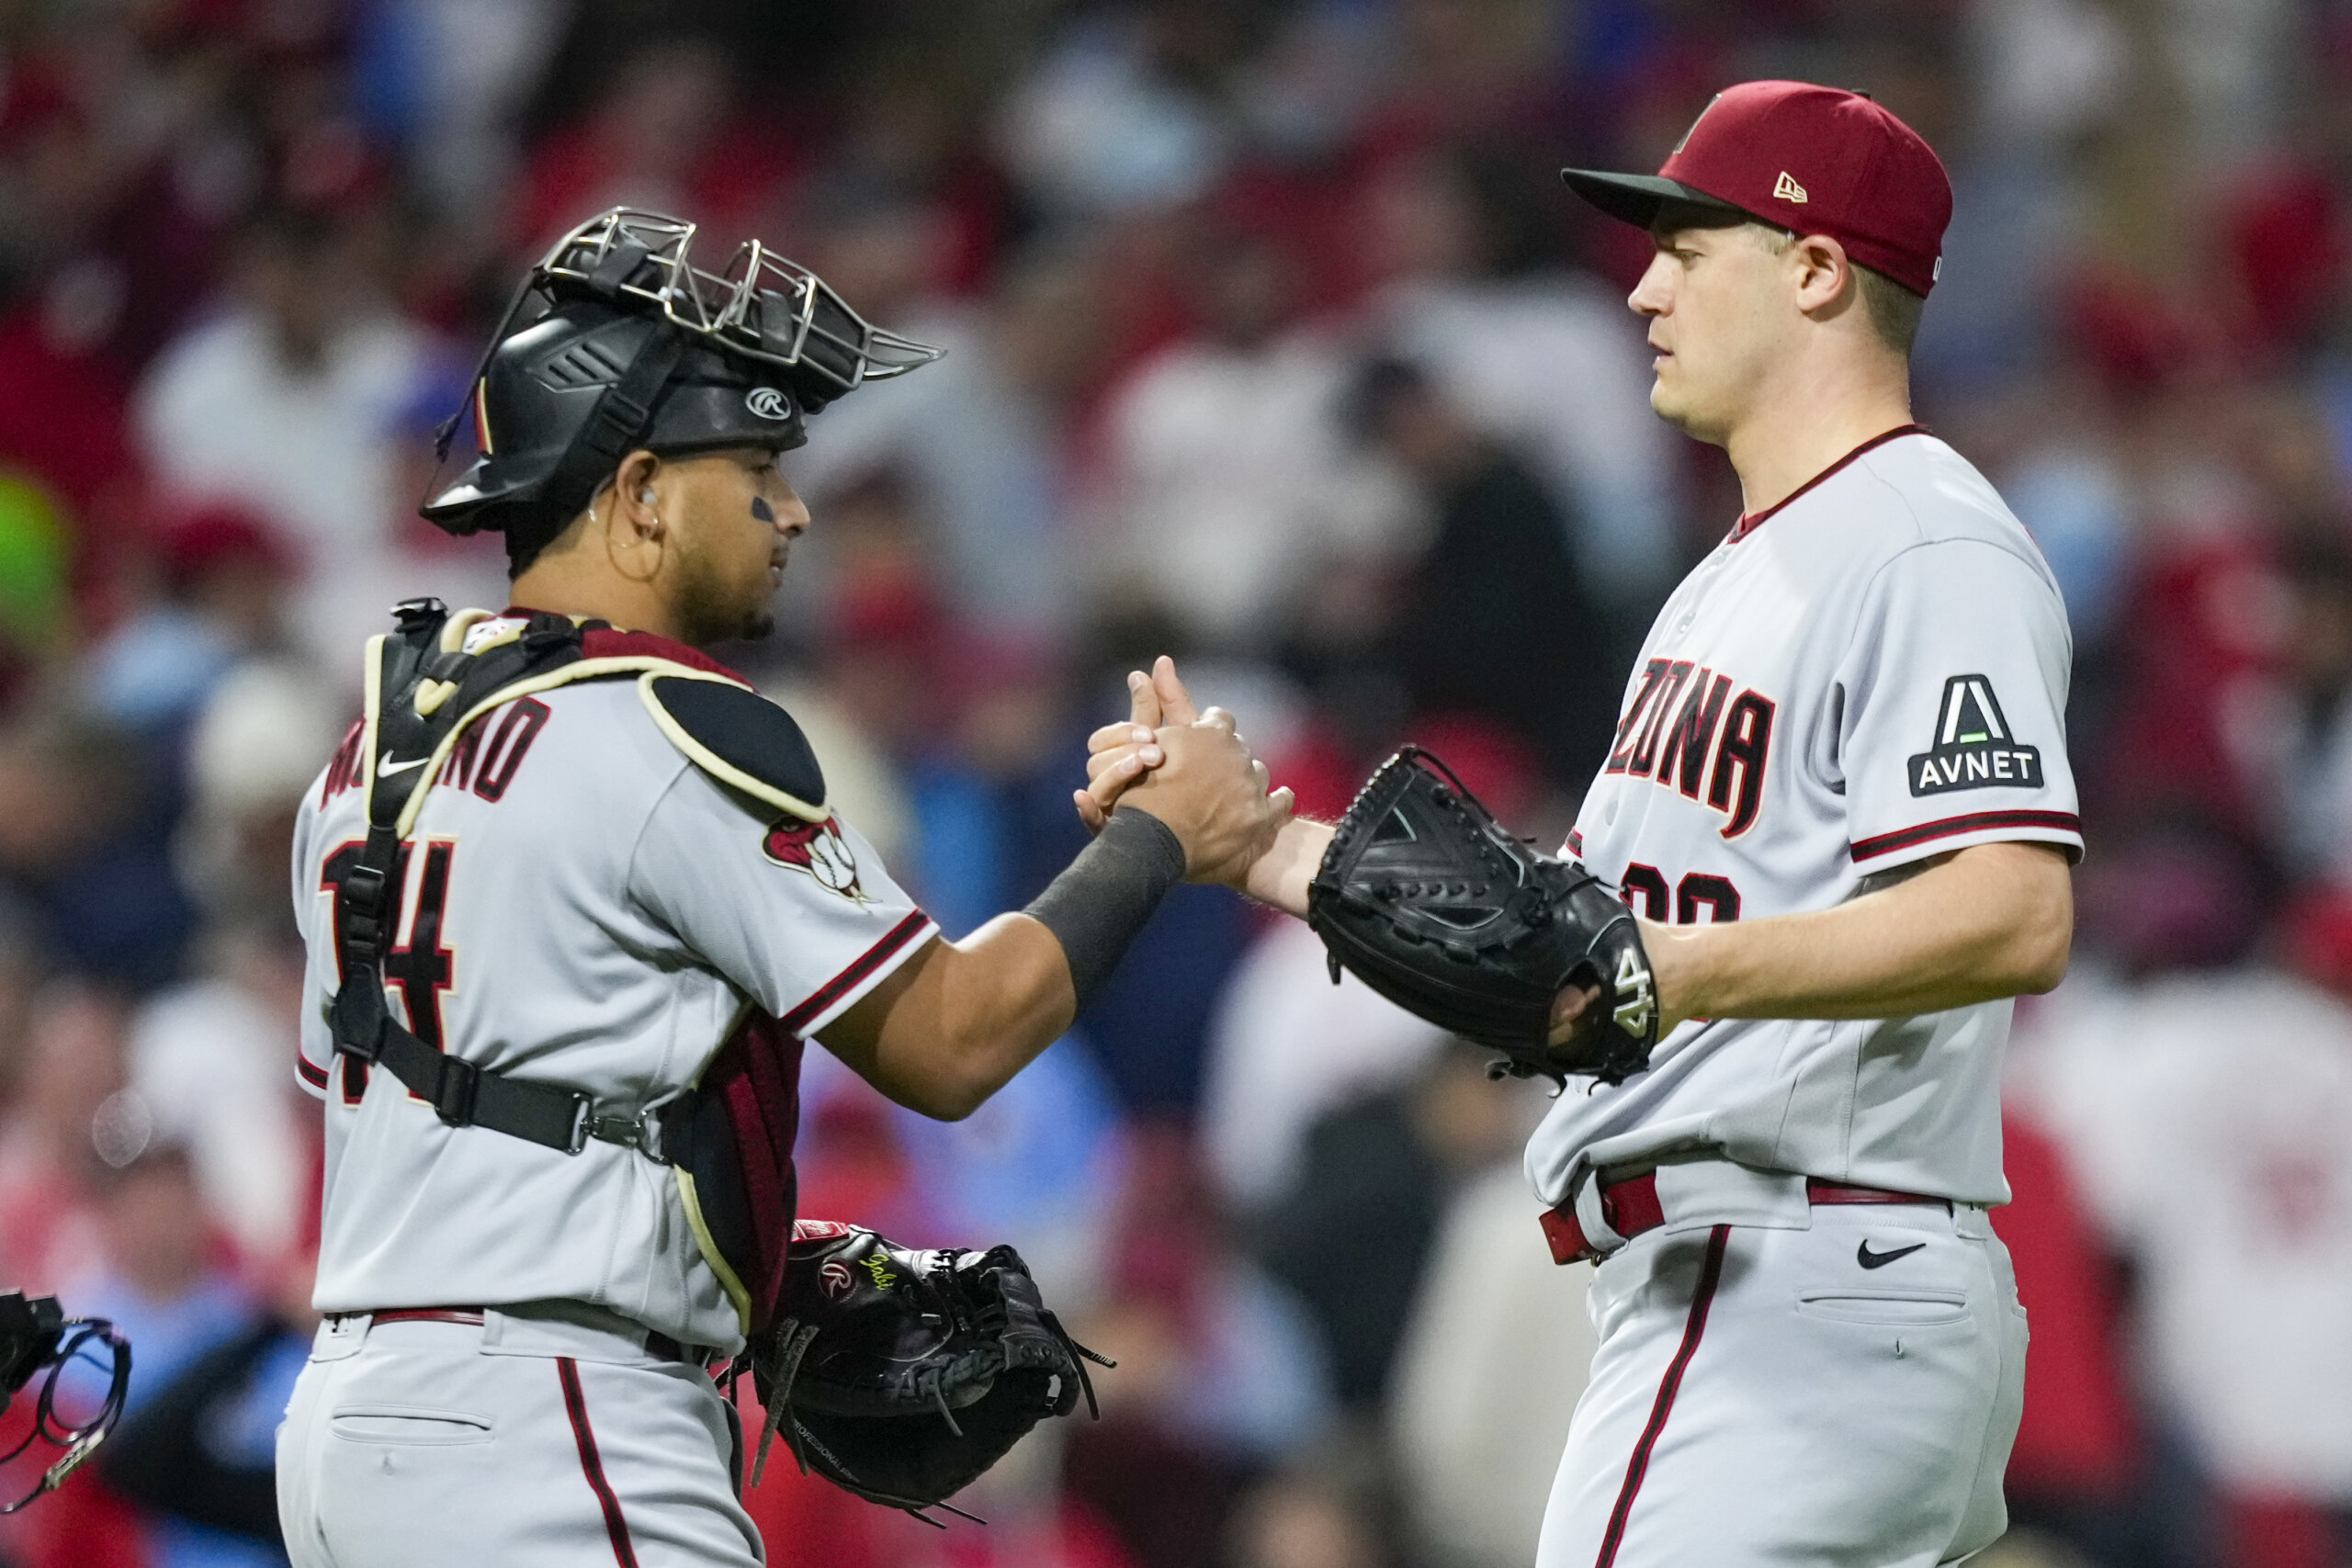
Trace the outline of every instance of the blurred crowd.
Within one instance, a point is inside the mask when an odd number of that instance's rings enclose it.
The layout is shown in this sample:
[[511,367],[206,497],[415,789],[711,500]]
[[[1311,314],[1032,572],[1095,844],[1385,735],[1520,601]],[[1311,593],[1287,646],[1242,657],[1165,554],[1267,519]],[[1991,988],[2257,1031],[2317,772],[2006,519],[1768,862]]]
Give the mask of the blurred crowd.
[[[844,809],[952,934],[1028,899],[1083,840],[1068,803],[1089,728],[1123,711],[1122,671],[1169,650],[1313,811],[1331,813],[1396,740],[1431,745],[1516,829],[1558,842],[1613,716],[1629,654],[1664,591],[1739,513],[1728,466],[1649,415],[1642,330],[1622,303],[1649,246],[1565,198],[1559,165],[1653,169],[1717,87],[1794,75],[1870,91],[1939,148],[1958,201],[1916,363],[1919,416],[1998,483],[2060,577],[2076,639],[2070,742],[2089,836],[2074,976],[2019,1012],[2008,1100],[2009,1239],[2036,1336],[2001,1563],[2079,1568],[2339,1568],[2352,1561],[2352,6],[2342,0],[0,0],[0,1279],[114,1317],[138,1347],[130,1418],[105,1461],[0,1532],[11,1568],[189,1568],[278,1562],[267,1473],[273,1426],[307,1340],[320,1131],[292,1073],[301,958],[288,908],[288,825],[357,703],[360,644],[401,596],[503,604],[495,541],[445,539],[413,516],[480,344],[526,265],[567,227],[616,202],[695,218],[707,266],[752,234],[816,269],[871,320],[949,348],[940,364],[827,409],[785,468],[815,509],[772,643],[721,651],[800,717]],[[803,1208],[924,1244],[1016,1242],[1082,1338],[1115,1356],[1099,1423],[1057,1423],[966,1499],[992,1524],[936,1532],[773,1466],[750,1505],[790,1568],[1508,1568],[1524,1564],[1590,1346],[1581,1269],[1551,1266],[1516,1159],[1544,1099],[1352,984],[1330,986],[1315,939],[1216,890],[1181,889],[1072,1034],[967,1123],[924,1122],[812,1053],[801,1138]]]

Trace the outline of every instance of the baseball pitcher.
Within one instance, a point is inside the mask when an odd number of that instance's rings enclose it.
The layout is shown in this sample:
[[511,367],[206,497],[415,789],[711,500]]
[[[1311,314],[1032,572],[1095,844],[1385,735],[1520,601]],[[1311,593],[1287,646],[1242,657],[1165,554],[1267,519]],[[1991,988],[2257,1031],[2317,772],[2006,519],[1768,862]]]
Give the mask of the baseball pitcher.
[[[1749,82],[1716,96],[1656,176],[1565,171],[1578,195],[1652,234],[1657,252],[1630,300],[1656,354],[1652,407],[1690,435],[1724,447],[1744,489],[1745,514],[1665,603],[1626,685],[1613,741],[1559,859],[1536,855],[1498,827],[1435,760],[1409,748],[1382,768],[1336,829],[1295,820],[1246,877],[1252,895],[1312,921],[1335,957],[1380,991],[1564,1087],[1526,1154],[1555,1257],[1600,1259],[1589,1299],[1600,1343],[1543,1524],[1540,1568],[1770,1564],[1915,1568],[1965,1559],[2003,1533],[2002,1475],[2019,1416],[2026,1330],[2007,1255],[1984,1215],[2004,1201],[1996,1089],[2013,997],[2055,985],[2071,944],[2070,865],[2082,848],[2063,723],[2072,648],[2059,592],[2034,543],[1979,472],[1911,419],[1906,359],[1952,207],[1946,174],[1923,140],[1865,96],[1793,82]],[[1129,721],[1099,730],[1080,811],[1091,820],[1171,751],[1190,703],[1164,662]]]

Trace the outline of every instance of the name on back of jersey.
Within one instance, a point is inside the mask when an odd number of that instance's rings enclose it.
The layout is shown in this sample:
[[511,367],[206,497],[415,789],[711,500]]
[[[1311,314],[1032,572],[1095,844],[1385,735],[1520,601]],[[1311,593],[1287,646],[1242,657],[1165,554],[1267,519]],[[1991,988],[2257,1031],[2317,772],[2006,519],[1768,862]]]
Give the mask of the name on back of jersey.
[[[552,713],[546,703],[526,696],[504,705],[503,709],[468,727],[458,738],[429,787],[447,786],[468,792],[491,804],[499,803]],[[322,809],[334,796],[361,786],[366,777],[363,724],[355,722],[334,754],[323,776],[318,806]]]
[[1957,790],[1985,787],[2041,788],[2043,777],[2039,749],[2016,741],[1985,675],[1955,675],[1947,680],[1929,750],[1907,758],[1907,774],[1911,795],[1918,797]]
[[1655,658],[1646,661],[1615,735],[1604,773],[1649,779],[1725,817],[1721,836],[1736,839],[1752,828],[1759,812],[1777,704],[1752,689],[1739,689],[1734,677],[1691,661]]

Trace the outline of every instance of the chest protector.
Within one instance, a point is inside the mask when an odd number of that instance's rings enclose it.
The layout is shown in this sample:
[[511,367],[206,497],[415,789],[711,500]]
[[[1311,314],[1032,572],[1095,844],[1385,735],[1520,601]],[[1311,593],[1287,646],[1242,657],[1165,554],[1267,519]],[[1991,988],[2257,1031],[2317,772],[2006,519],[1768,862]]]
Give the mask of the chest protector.
[[547,614],[504,628],[483,626],[505,618],[475,609],[452,615],[436,599],[400,604],[397,629],[369,641],[359,763],[368,812],[368,838],[335,897],[334,934],[344,978],[329,1014],[337,1052],[387,1070],[450,1126],[485,1129],[577,1156],[592,1140],[620,1145],[671,1168],[699,1248],[730,1298],[747,1337],[762,1342],[777,1323],[796,1198],[792,1149],[797,1122],[800,1041],[748,1006],[736,1027],[689,1087],[638,1107],[600,1104],[584,1089],[491,1071],[423,1042],[399,1021],[388,1004],[383,958],[400,925],[399,855],[435,777],[466,730],[506,703],[577,681],[634,679],[657,726],[693,762],[730,789],[811,822],[828,819],[821,773],[797,724],[747,684],[674,644]]

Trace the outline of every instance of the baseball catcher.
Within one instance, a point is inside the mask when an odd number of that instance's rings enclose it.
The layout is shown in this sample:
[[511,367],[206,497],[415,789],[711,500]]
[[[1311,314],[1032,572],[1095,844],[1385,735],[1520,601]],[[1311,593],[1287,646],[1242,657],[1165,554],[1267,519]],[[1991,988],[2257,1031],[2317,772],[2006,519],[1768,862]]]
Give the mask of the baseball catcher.
[[449,434],[469,437],[463,465],[422,509],[445,530],[501,534],[514,577],[506,608],[458,610],[412,600],[366,650],[364,711],[296,822],[294,895],[310,954],[300,1078],[324,1104],[327,1176],[315,1304],[325,1318],[278,1438],[279,1515],[300,1568],[380,1568],[449,1562],[755,1564],[763,1548],[737,1496],[745,1445],[713,1377],[748,1373],[797,1462],[873,1501],[921,1511],[973,1480],[1033,1426],[1090,1393],[1082,1360],[1012,1250],[917,1252],[842,1226],[796,1229],[798,1065],[813,1041],[906,1107],[947,1119],[967,1115],[1064,1031],[1176,881],[1238,882],[1289,815],[1228,722],[1188,729],[1155,779],[1029,907],[947,942],[834,805],[820,760],[791,716],[702,649],[765,634],[788,550],[811,520],[779,464],[834,400],[918,369],[938,352],[868,324],[816,276],[752,243],[715,272],[696,265],[691,222],[616,209],[568,234],[528,276]]

